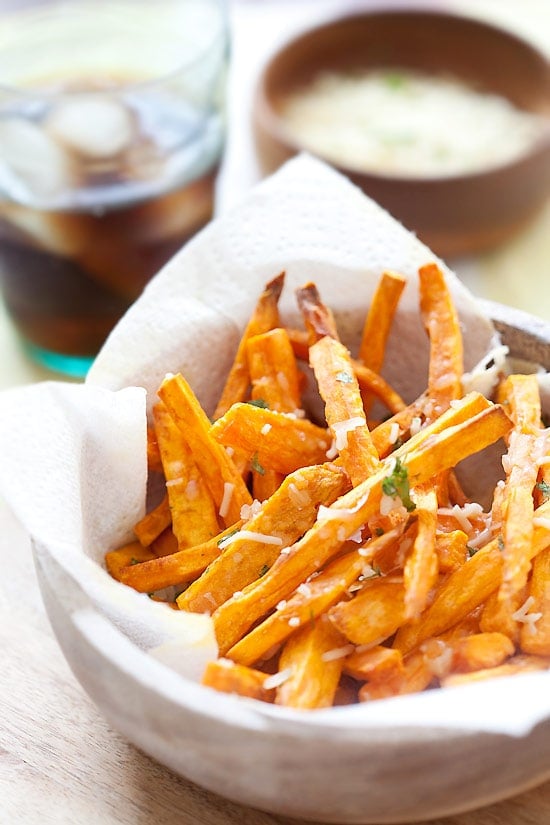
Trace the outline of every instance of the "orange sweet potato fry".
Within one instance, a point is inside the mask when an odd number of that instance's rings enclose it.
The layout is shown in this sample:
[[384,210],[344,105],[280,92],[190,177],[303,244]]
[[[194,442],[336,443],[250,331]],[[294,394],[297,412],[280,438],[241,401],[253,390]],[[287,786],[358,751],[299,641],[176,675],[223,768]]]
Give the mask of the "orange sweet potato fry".
[[152,427],[147,427],[147,463],[149,471],[161,472],[163,470],[157,438],[155,431]]
[[286,475],[303,466],[323,463],[326,459],[326,454],[331,445],[331,440],[326,430],[313,424],[308,420],[288,417],[280,413],[246,404],[234,404],[228,412],[211,426],[211,434],[219,444],[239,450],[246,454],[254,466],[264,469],[271,469]]
[[158,505],[141,519],[134,527],[134,532],[141,544],[145,547],[151,545],[153,541],[159,537],[161,533],[171,525],[171,513],[167,494]]
[[247,342],[247,356],[248,368],[252,386],[251,394],[252,400],[260,400],[266,403],[268,408],[280,412],[293,412],[301,407],[300,376],[288,334],[284,328],[278,328],[251,338]]
[[337,603],[328,612],[328,617],[335,627],[352,643],[358,645],[377,645],[395,633],[404,620],[405,611],[404,602],[404,587],[401,581],[395,581],[390,578],[382,577],[366,583],[363,589],[350,601]]
[[220,529],[213,499],[198,469],[186,439],[164,404],[160,403],[153,408],[153,415],[160,453],[163,466],[172,521],[172,530],[178,541],[179,550],[200,544],[219,533]]
[[182,431],[190,447],[195,461],[214,501],[215,507],[223,522],[228,526],[239,520],[241,507],[245,504],[252,504],[252,498],[240,474],[225,450],[212,436],[210,422],[189,385],[181,375],[169,375],[164,380],[158,392],[161,399],[165,404],[178,428]]
[[333,315],[330,309],[322,302],[316,286],[312,283],[309,283],[296,290],[296,295],[299,308],[303,316],[308,335],[308,341],[310,346],[317,341],[326,336],[339,341],[339,337]]
[[294,354],[297,359],[305,362],[309,362],[309,345],[310,341],[309,337],[309,333],[305,330],[286,327],[286,331],[293,350]]
[[[364,326],[358,355],[359,359],[364,365],[375,373],[379,373],[383,365],[386,346],[397,306],[407,280],[396,272],[386,271],[379,280],[367,314]],[[365,412],[369,410],[373,399],[369,393],[364,392]]]
[[[315,578],[301,584],[289,600],[283,600],[272,614],[226,652],[228,657],[243,664],[252,664],[262,658],[298,628],[314,620],[339,600],[350,586],[368,569],[367,575],[376,575],[369,562],[376,560],[378,555],[388,548],[396,546],[401,530],[397,529],[368,542],[363,548],[349,552],[336,558]],[[218,639],[218,644],[224,645],[223,639]]]
[[283,673],[288,672],[288,678],[278,687],[275,700],[276,704],[307,710],[332,706],[342,670],[345,642],[324,616],[311,625],[307,625],[296,632],[285,644],[279,662],[279,671]]
[[498,632],[507,636],[515,645],[519,645],[520,633],[520,625],[514,618],[514,613],[518,610],[528,597],[528,589],[526,584],[524,587],[505,600],[499,599],[497,591],[493,592],[485,601],[480,618],[480,629],[484,632]]
[[267,284],[246,327],[238,347],[236,355],[214,414],[214,420],[225,414],[232,404],[245,400],[250,380],[247,363],[246,349],[248,340],[253,336],[266,332],[279,326],[278,301],[284,285],[284,271]]
[[136,541],[105,554],[105,562],[108,573],[117,580],[121,582],[121,576],[122,570],[129,566],[137,565],[142,562],[150,560],[155,558],[154,552],[142,546],[140,542]]
[[405,659],[403,666],[403,674],[397,675],[390,681],[378,681],[368,682],[359,690],[359,701],[368,701],[419,692],[428,687],[434,680],[434,675],[425,655],[421,652],[415,652]]
[[499,386],[498,399],[504,404],[514,423],[514,431],[510,434],[505,467],[507,467],[503,506],[502,538],[504,543],[503,554],[504,563],[502,584],[499,590],[499,598],[505,602],[525,585],[530,569],[530,547],[533,535],[534,493],[538,474],[538,460],[541,456],[540,421],[540,402],[536,375],[511,375]]
[[406,405],[401,397],[392,386],[379,375],[369,368],[352,358],[352,363],[353,371],[360,387],[363,398],[366,394],[368,398],[375,397],[380,401],[394,414],[405,409]]
[[201,574],[211,562],[217,558],[221,551],[219,544],[236,528],[231,527],[200,545],[191,548],[187,548],[166,556],[156,557],[139,564],[122,568],[120,575],[122,581],[140,592],[153,592],[172,585],[177,585],[191,581]]
[[441,683],[442,687],[458,686],[480,681],[523,673],[533,672],[550,669],[550,658],[521,654],[513,657],[503,664],[496,666],[466,673],[452,674],[443,679]]
[[[303,468],[288,476],[277,491],[245,525],[243,534],[235,534],[218,559],[182,595],[179,602],[181,608],[194,612],[211,611],[248,585],[267,573],[284,548],[289,546],[304,534],[315,521],[319,505],[329,506],[347,488],[348,482],[344,472],[332,464]],[[271,543],[259,540],[264,535]]]
[[222,692],[235,694],[268,702],[273,702],[275,694],[275,689],[265,689],[264,684],[268,676],[263,672],[239,665],[225,659],[219,659],[208,663],[202,678],[202,684]]
[[433,420],[448,408],[451,401],[462,397],[463,352],[461,331],[458,316],[448,289],[443,273],[436,263],[432,263],[419,268],[420,309],[424,324],[430,339],[430,356],[428,386],[428,403],[426,410],[428,417]]
[[[449,577],[439,589],[433,602],[416,624],[404,626],[398,631],[393,646],[406,653],[431,636],[437,636],[459,622],[480,605],[497,589],[501,580],[503,566],[502,553],[499,547],[499,540],[495,539],[481,549],[464,565],[453,573]],[[533,558],[550,544],[550,530],[548,526],[540,525],[535,527],[531,549],[531,558]],[[550,501],[536,511],[542,521],[548,520],[550,515]]]
[[354,374],[349,352],[340,342],[326,336],[310,347],[310,363],[313,369],[325,407],[325,416],[335,440],[335,447],[339,451],[342,462],[354,485],[359,483],[372,474],[379,464],[379,459],[366,423],[361,394]]
[[170,526],[168,527],[151,543],[150,548],[157,557],[171,555],[179,550],[178,542]]
[[455,640],[452,644],[452,671],[457,672],[469,672],[498,666],[515,653],[515,646],[508,636],[498,632],[483,632]]
[[[521,624],[520,639],[520,646],[525,653],[542,656],[550,656],[550,547],[548,547],[535,558],[528,593],[529,602],[523,602],[527,609],[520,610],[520,614],[524,620]],[[526,621],[529,616],[530,620]]]
[[435,547],[438,560],[439,569],[441,573],[446,573],[451,572],[461,567],[466,561],[468,557],[467,542],[468,538],[466,533],[461,530],[454,530],[450,532],[441,534],[436,537],[436,543]]
[[[288,598],[298,586],[319,569],[340,549],[343,544],[379,512],[382,484],[390,471],[390,464],[384,464],[380,470],[336,501],[300,540],[279,557],[267,573],[260,579],[244,588],[238,599],[231,598],[218,608],[214,616],[217,637],[225,650],[231,648],[258,619],[262,617],[280,601]],[[490,405],[488,409],[462,424],[444,429],[444,424],[461,419],[468,404],[455,409],[451,409],[414,439],[417,448],[406,454],[409,443],[396,450],[391,460],[392,467],[396,458],[402,459],[409,475],[419,484],[464,458],[492,443],[509,430],[510,421],[500,408]]]
[[427,604],[429,593],[436,583],[438,574],[438,556],[436,550],[437,509],[438,505],[436,492],[426,484],[415,489],[416,514],[418,524],[417,531],[412,550],[405,563],[404,570],[405,596],[405,610],[404,617],[406,621],[414,620],[419,616]]
[[368,680],[370,682],[391,683],[395,680],[404,676],[405,672],[401,651],[379,645],[366,649],[357,649],[345,658],[343,667],[345,673],[360,681]]

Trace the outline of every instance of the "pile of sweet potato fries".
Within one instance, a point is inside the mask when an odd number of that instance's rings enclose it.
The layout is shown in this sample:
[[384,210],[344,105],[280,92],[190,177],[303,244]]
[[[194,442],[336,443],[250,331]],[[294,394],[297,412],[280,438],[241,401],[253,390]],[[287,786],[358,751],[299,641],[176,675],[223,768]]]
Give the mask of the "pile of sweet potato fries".
[[[502,375],[494,402],[476,392],[463,395],[462,341],[458,318],[442,272],[434,263],[419,269],[419,309],[431,345],[426,393],[408,405],[381,376],[387,340],[405,281],[398,273],[383,273],[369,309],[356,359],[340,341],[335,321],[312,283],[296,291],[305,329],[281,327],[278,305],[285,274],[267,284],[242,337],[213,419],[209,419],[182,375],[167,375],[159,390],[148,440],[148,468],[165,476],[166,496],[135,528],[136,542],[107,554],[106,567],[114,578],[179,610],[211,614],[221,657],[208,665],[202,682],[213,688],[296,708],[309,709],[383,698],[490,677],[550,667],[550,447],[542,421],[538,384],[535,375]],[[463,459],[504,438],[503,479],[496,484],[490,510],[468,500],[454,471]],[[303,362],[310,363],[325,409],[326,424],[309,421],[302,408]]]

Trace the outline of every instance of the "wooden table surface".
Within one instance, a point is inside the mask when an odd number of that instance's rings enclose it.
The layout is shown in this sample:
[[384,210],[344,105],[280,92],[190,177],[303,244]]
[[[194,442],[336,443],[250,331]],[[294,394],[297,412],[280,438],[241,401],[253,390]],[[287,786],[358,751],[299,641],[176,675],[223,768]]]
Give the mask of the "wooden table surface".
[[[3,575],[0,580],[0,647],[3,652],[0,680],[0,825],[177,825],[290,825],[297,820],[275,816],[228,802],[185,781],[138,751],[109,726],[73,676],[56,642],[43,608],[35,576],[29,541],[4,504],[0,504],[0,549]],[[438,825],[548,825],[550,821],[550,782],[536,789],[485,809],[437,820]]]

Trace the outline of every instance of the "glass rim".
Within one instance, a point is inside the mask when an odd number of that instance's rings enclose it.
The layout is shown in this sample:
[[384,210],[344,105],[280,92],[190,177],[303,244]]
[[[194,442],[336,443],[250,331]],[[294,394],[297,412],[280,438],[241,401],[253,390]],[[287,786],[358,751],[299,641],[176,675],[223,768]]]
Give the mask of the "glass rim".
[[221,13],[213,32],[212,36],[198,53],[191,58],[179,64],[169,71],[146,79],[120,83],[116,82],[102,89],[71,89],[42,87],[33,85],[27,85],[21,86],[0,82],[0,92],[9,95],[13,98],[39,98],[47,99],[61,97],[92,97],[98,95],[113,95],[150,88],[169,82],[187,69],[201,62],[216,44],[218,40],[224,41],[224,51],[227,52],[229,47],[229,26],[226,0],[210,0],[220,9]]

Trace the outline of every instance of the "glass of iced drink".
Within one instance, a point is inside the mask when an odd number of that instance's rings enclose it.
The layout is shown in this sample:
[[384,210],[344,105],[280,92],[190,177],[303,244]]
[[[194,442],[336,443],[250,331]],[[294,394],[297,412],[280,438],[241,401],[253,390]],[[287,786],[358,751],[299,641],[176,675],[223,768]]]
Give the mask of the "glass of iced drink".
[[163,264],[211,217],[215,179],[223,144],[224,129],[223,104],[228,45],[228,32],[224,0],[0,0],[0,277],[5,305],[32,357],[56,371],[82,376],[115,323]]

